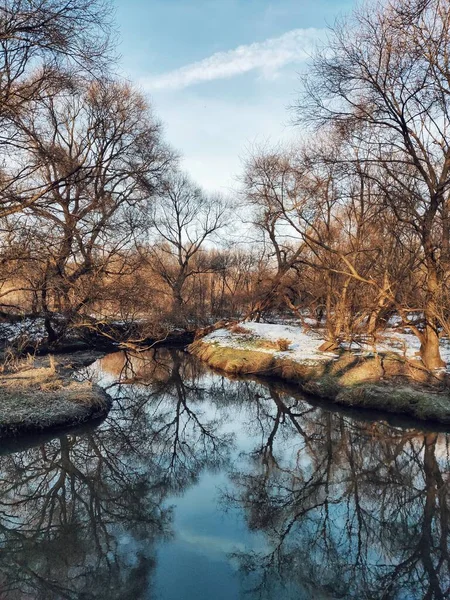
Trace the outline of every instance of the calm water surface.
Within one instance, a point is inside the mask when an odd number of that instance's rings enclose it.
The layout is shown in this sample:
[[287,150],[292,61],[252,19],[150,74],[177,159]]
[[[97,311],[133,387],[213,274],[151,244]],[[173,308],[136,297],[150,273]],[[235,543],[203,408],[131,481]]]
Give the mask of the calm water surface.
[[133,357],[119,353],[107,356],[84,372],[105,387],[116,400],[108,418],[97,427],[63,434],[49,440],[26,440],[19,449],[3,444],[0,459],[0,600],[57,599],[133,600],[334,599],[441,599],[450,597],[449,552],[450,496],[450,435],[379,420],[364,420],[349,413],[328,411],[279,386],[229,379],[213,373],[193,358],[173,349]]

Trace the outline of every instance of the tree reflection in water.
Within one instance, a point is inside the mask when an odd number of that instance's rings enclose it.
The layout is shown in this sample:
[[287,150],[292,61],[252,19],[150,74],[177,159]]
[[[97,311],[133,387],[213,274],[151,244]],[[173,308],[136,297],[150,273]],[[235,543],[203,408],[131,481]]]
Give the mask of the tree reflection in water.
[[383,423],[358,421],[345,415],[311,408],[308,404],[271,388],[263,395],[249,391],[253,404],[251,412],[255,428],[254,433],[263,441],[247,459],[246,467],[232,474],[233,485],[224,496],[223,502],[243,507],[249,528],[265,532],[268,549],[260,553],[239,552],[234,554],[244,574],[251,574],[258,581],[253,589],[255,597],[273,597],[280,585],[295,592],[294,598],[442,599],[450,597],[449,518],[449,484],[450,472],[449,435],[406,430]]
[[158,545],[174,536],[172,502],[195,485],[204,471],[229,474],[217,511],[217,519],[224,518],[222,509],[232,508],[245,517],[249,529],[259,533],[265,542],[251,553],[241,542],[231,558],[238,567],[249,598],[297,598],[437,599],[449,597],[449,436],[376,421],[357,420],[347,413],[327,412],[278,386],[248,381],[233,381],[214,374],[190,357],[173,350],[132,356],[119,353],[107,357],[89,373],[100,380],[116,399],[108,420],[95,430],[68,433],[26,451],[0,456],[0,531],[2,550],[0,557],[1,599],[141,599],[153,597]]
[[[171,509],[163,503],[169,494],[180,493],[195,481],[202,469],[216,467],[226,460],[229,437],[218,433],[219,422],[196,410],[207,395],[196,386],[197,375],[177,353],[162,356],[165,360],[145,361],[146,378],[139,381],[139,385],[115,386],[114,391],[117,401],[106,422],[98,429],[82,434],[62,435],[50,442],[23,452],[0,457],[0,534],[1,538],[0,573],[1,598],[16,599],[32,598],[49,600],[58,598],[95,599],[148,598],[155,564],[155,542],[171,535]],[[142,366],[142,361],[118,354],[111,358],[123,367]]]

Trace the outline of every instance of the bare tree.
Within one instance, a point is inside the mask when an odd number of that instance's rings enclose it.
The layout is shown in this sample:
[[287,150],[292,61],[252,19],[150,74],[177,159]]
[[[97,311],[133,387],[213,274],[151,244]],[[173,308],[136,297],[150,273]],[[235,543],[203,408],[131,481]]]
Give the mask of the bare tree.
[[259,320],[263,312],[285,303],[288,276],[294,265],[298,262],[306,247],[304,240],[295,233],[286,221],[285,209],[287,205],[298,200],[298,176],[294,164],[294,152],[277,148],[273,150],[258,149],[246,160],[244,182],[246,199],[254,213],[254,225],[261,235],[265,251],[269,259],[273,259],[273,266],[271,275],[260,288],[259,297],[251,311],[251,315]]
[[186,285],[194,276],[211,271],[213,266],[208,256],[204,251],[206,243],[212,241],[217,232],[226,226],[228,214],[227,202],[219,196],[209,197],[193,184],[185,174],[175,171],[163,184],[152,212],[150,227],[156,235],[156,244],[148,248],[149,256],[156,272],[169,287],[172,306],[172,315],[177,322],[185,322],[188,316],[185,312],[186,300]]
[[450,73],[447,56],[450,39],[450,20],[447,1],[443,0],[393,0],[388,3],[375,2],[355,11],[352,19],[338,23],[331,34],[327,49],[315,56],[312,73],[306,80],[306,93],[298,105],[298,118],[322,125],[332,121],[348,132],[364,147],[367,161],[378,166],[377,183],[384,191],[386,199],[400,226],[415,232],[421,243],[424,278],[423,327],[414,329],[421,342],[421,357],[427,368],[434,369],[443,365],[439,350],[439,322],[437,306],[440,289],[449,258],[448,196],[450,181],[450,148],[448,134],[450,119],[448,104]]
[[27,104],[29,100],[46,91],[49,85],[59,78],[62,71],[69,72],[76,68],[78,73],[101,74],[111,59],[111,5],[104,0],[2,0],[0,7],[0,62],[1,68],[0,93],[1,103],[0,114],[4,119]]
[[37,104],[35,110],[23,118],[23,129],[26,133],[26,145],[21,149],[27,169],[26,187],[48,187],[48,191],[25,210],[21,225],[28,228],[34,241],[34,253],[40,264],[38,286],[41,296],[41,306],[47,317],[47,329],[52,340],[56,337],[51,320],[53,309],[63,313],[65,326],[80,312],[88,313],[106,276],[119,266],[123,273],[124,257],[143,222],[148,206],[172,160],[172,152],[162,143],[160,126],[153,118],[144,99],[127,85],[113,82],[95,82],[79,88],[76,93],[57,95]]
[[51,98],[60,87],[66,88],[81,77],[102,76],[106,71],[112,58],[110,6],[106,0],[3,0],[0,5],[0,157],[3,163],[0,172],[0,217],[19,211],[30,205],[59,182],[54,181],[41,188],[35,186],[25,188],[23,178],[24,164],[15,164],[10,155],[22,138],[22,118],[32,109],[31,104],[38,99]]

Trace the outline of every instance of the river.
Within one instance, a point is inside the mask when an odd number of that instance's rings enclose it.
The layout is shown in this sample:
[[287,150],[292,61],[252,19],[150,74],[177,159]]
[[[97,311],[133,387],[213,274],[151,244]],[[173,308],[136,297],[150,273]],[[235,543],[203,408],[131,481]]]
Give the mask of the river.
[[44,438],[33,438],[0,444],[0,568],[1,600],[55,599],[98,600],[213,600],[393,599],[441,599],[450,597],[450,434],[373,415],[330,410],[279,384],[226,378],[181,351],[168,349],[133,356],[115,352],[79,373],[105,387],[115,400],[109,415],[101,424]]

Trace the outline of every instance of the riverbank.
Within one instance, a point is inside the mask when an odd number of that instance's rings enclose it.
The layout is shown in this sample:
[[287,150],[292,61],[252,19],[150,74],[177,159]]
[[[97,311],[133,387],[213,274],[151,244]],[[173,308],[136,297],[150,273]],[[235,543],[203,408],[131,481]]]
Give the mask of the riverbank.
[[420,361],[389,347],[379,350],[369,351],[362,348],[358,351],[322,352],[318,349],[324,341],[317,334],[304,332],[297,327],[251,323],[244,323],[220,328],[197,340],[188,347],[189,352],[215,369],[235,375],[256,375],[280,379],[295,384],[304,392],[340,405],[374,410],[403,415],[422,420],[450,424],[450,393],[447,374],[436,376],[425,370]]
[[52,355],[17,363],[14,368],[0,375],[0,436],[2,437],[56,430],[85,423],[92,420],[99,419],[106,415],[111,405],[111,399],[102,388],[90,382],[80,382],[73,379],[72,375],[79,368],[92,362],[102,355],[102,353],[91,351],[66,356],[58,362]]
[[147,337],[139,330],[142,324],[113,321],[106,323],[94,323],[92,327],[79,327],[71,329],[57,343],[49,344],[43,317],[36,315],[22,316],[4,315],[0,325],[0,437],[17,436],[23,434],[46,432],[76,426],[103,418],[108,412],[111,404],[110,399],[101,388],[88,382],[81,383],[74,380],[73,376],[76,371],[108,353],[114,353],[121,349],[139,351],[166,345],[184,347],[194,340],[194,331],[174,330],[162,333],[157,337]]
[[194,341],[195,329],[188,330],[178,329],[154,331],[152,335],[148,335],[148,331],[154,327],[147,327],[145,321],[134,321],[128,322],[115,320],[98,322],[93,320],[90,324],[69,327],[63,336],[53,343],[49,342],[43,316],[36,315],[21,316],[17,315],[4,315],[0,320],[0,362],[5,363],[10,355],[17,356],[25,356],[29,354],[36,356],[44,356],[48,354],[56,354],[61,355],[92,350],[97,350],[105,353],[112,352],[122,349],[142,349],[164,345],[179,346],[184,346]]

